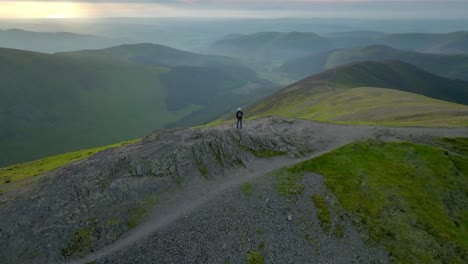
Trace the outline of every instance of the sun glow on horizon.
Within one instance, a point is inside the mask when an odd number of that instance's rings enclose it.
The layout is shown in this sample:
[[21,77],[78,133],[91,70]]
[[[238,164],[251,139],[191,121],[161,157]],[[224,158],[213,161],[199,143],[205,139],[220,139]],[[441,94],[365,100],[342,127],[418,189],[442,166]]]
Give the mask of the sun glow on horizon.
[[81,7],[79,3],[69,2],[51,2],[29,1],[22,1],[18,2],[12,1],[0,1],[0,17],[7,18],[77,18],[82,17],[86,15],[84,11]]

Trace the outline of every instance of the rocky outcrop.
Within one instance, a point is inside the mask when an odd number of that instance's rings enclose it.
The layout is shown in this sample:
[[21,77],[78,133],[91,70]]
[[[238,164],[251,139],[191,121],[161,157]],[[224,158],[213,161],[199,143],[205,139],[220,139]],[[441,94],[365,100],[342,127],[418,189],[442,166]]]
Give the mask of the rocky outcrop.
[[43,263],[59,261],[71,257],[79,257],[112,242],[137,224],[159,194],[181,187],[193,180],[206,180],[223,177],[227,170],[240,166],[248,166],[250,161],[257,158],[254,154],[264,151],[275,153],[285,153],[292,156],[300,156],[313,151],[312,141],[307,140],[311,133],[301,134],[290,128],[295,121],[270,118],[252,124],[240,133],[237,129],[225,127],[161,130],[148,136],[138,143],[104,151],[90,158],[50,172],[43,180],[15,192],[4,195],[6,201],[0,207],[2,217],[0,235],[0,259],[2,263],[26,263],[32,260]]
[[312,154],[330,150],[352,141],[369,138],[400,139],[409,138],[413,139],[442,135],[446,136],[467,134],[467,130],[378,128],[371,127],[330,125],[303,120],[286,119],[270,117],[246,122],[244,130],[240,131],[228,125],[202,128],[176,129],[158,131],[133,144],[101,152],[87,159],[50,172],[35,183],[10,193],[4,194],[0,206],[0,263],[53,263],[83,256],[99,249],[117,240],[133,228],[137,226],[161,195],[185,188],[195,182],[200,184],[217,181],[229,176],[237,168],[247,168],[257,160],[279,155],[284,155],[291,158],[306,157]]

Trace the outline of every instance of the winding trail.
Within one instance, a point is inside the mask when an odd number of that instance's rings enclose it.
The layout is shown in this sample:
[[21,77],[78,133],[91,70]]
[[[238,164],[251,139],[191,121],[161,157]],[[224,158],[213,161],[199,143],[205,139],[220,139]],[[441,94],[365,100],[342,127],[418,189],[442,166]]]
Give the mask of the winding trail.
[[[231,169],[226,172],[227,177],[206,181],[193,181],[178,191],[164,194],[148,216],[146,221],[130,232],[119,240],[84,258],[67,262],[73,264],[92,262],[114,254],[146,238],[155,232],[169,225],[175,221],[190,214],[209,201],[221,194],[228,189],[234,187],[283,167],[292,165],[324,154],[352,142],[367,139],[376,139],[387,141],[407,140],[419,143],[426,143],[434,137],[447,137],[468,136],[468,128],[449,129],[445,128],[401,128],[326,124],[312,121],[297,120],[290,128],[301,132],[305,128],[320,131],[321,136],[317,140],[317,144],[321,146],[318,150],[303,158],[291,158],[282,156],[268,159],[258,159],[250,161],[245,168],[237,169]],[[247,135],[257,132],[255,126],[259,122],[266,122],[267,118],[257,121],[252,121],[246,124],[243,133]],[[230,130],[229,124],[205,129],[218,130]],[[282,131],[272,131],[276,134]],[[272,130],[277,129],[271,126]]]

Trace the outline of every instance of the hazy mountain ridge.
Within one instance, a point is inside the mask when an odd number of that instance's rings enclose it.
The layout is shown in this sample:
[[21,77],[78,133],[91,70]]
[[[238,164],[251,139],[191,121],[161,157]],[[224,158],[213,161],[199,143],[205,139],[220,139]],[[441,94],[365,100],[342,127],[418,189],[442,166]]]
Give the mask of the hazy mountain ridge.
[[131,43],[132,41],[126,38],[110,38],[93,35],[86,35],[67,32],[37,32],[18,29],[9,29],[7,30],[0,30],[0,47],[26,50],[39,52],[52,53],[66,51],[94,48],[104,48],[126,43]]
[[176,49],[168,46],[150,43],[141,43],[139,44],[129,44],[121,45],[104,49],[85,50],[57,53],[58,55],[77,56],[84,56],[108,58],[132,61],[136,63],[148,65],[171,66],[231,66],[237,63],[234,59],[228,57],[222,56],[200,54]]
[[461,31],[445,33],[388,33],[369,31],[351,31],[349,32],[341,32],[325,34],[324,37],[329,40],[333,44],[335,48],[349,48],[376,45],[385,45],[404,50],[428,53],[455,54],[461,54],[468,53],[468,31]]
[[216,41],[211,47],[212,50],[218,54],[226,54],[244,57],[254,57],[261,61],[264,60],[272,61],[277,60],[283,60],[287,58],[299,57],[314,52],[322,52],[328,50],[330,47],[330,43],[322,37],[314,33],[304,32],[289,32],[285,33],[279,32],[261,32],[249,35],[231,35],[223,39]]
[[339,50],[335,50],[322,54],[306,56],[302,58],[290,60],[281,66],[280,71],[290,74],[296,77],[302,78],[312,74],[338,66],[350,63],[365,61],[399,60],[416,66],[434,74],[454,79],[468,80],[468,55],[464,54],[436,54],[420,53],[400,50],[384,45],[375,45],[362,48],[356,48]]

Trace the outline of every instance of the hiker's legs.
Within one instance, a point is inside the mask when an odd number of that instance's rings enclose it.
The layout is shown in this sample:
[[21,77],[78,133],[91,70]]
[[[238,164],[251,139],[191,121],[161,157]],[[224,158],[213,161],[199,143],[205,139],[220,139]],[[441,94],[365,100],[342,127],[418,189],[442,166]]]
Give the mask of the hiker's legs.
[[243,119],[239,118],[237,120],[237,128],[242,128],[242,120]]

